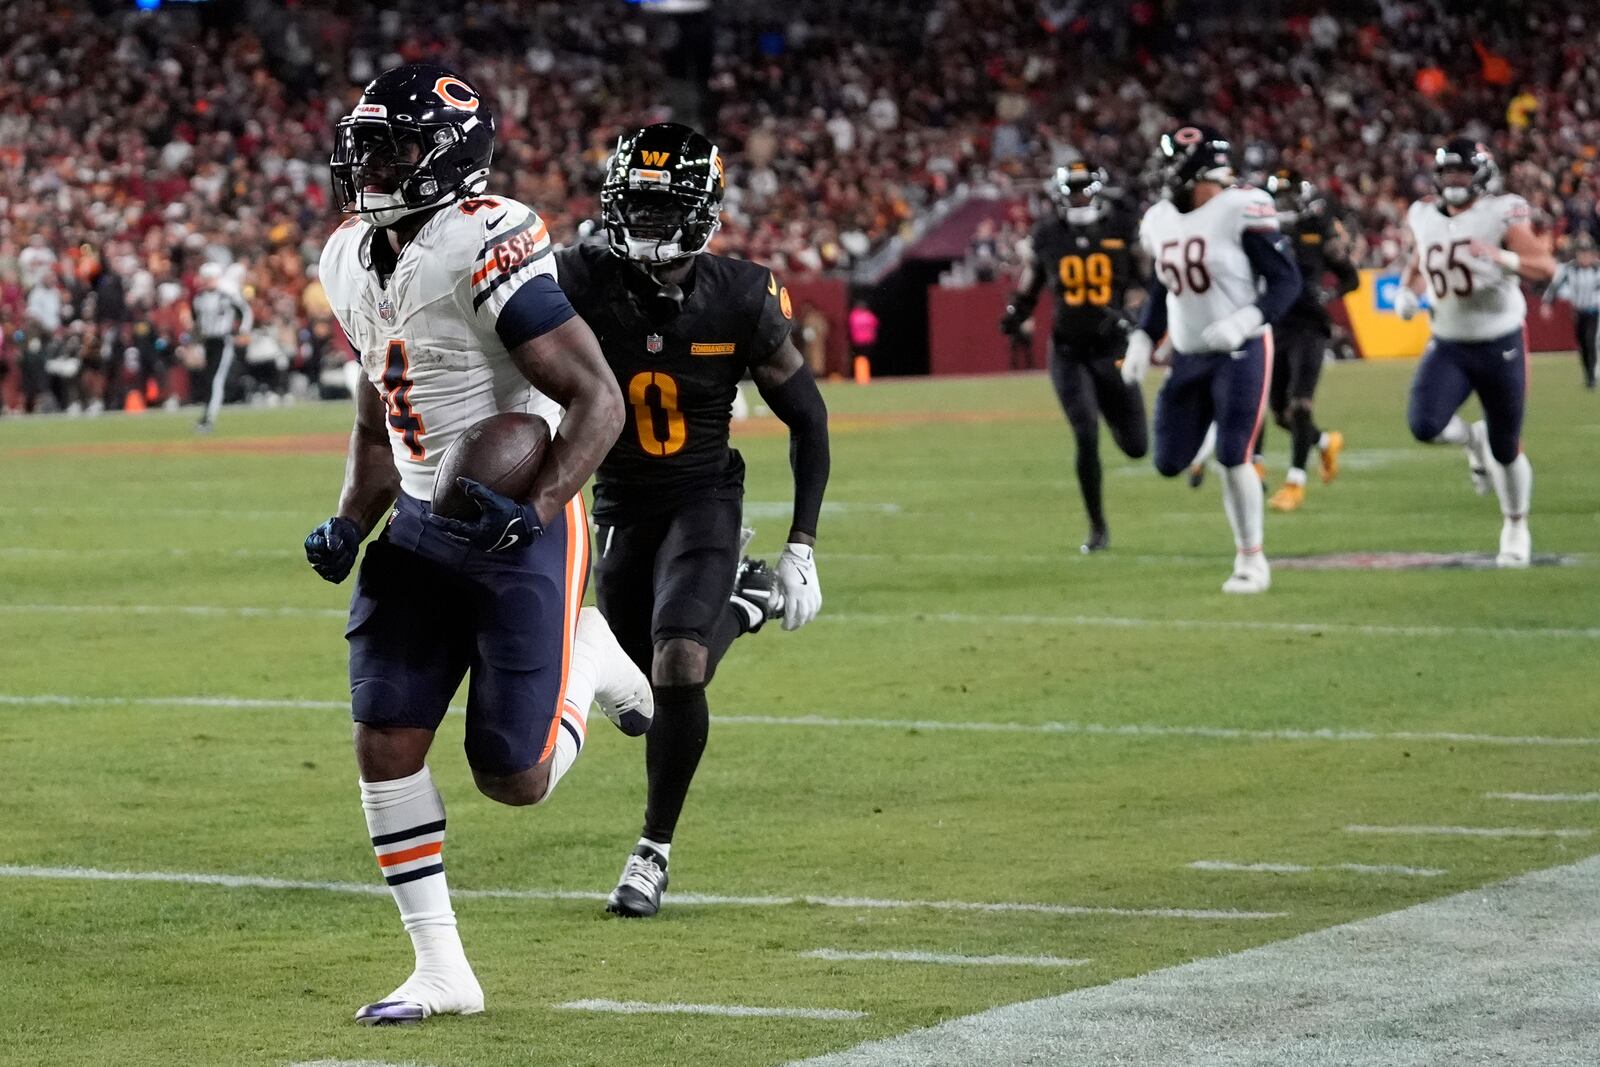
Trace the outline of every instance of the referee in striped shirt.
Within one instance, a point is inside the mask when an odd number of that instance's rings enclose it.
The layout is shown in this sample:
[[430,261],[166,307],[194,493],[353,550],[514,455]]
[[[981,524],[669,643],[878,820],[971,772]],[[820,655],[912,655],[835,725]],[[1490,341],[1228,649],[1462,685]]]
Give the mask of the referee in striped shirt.
[[1575,260],[1559,266],[1543,297],[1544,314],[1549,315],[1549,306],[1555,299],[1564,298],[1573,305],[1576,336],[1586,387],[1591,390],[1596,389],[1597,331],[1600,327],[1600,255],[1593,236],[1583,231],[1574,240]]
[[251,309],[242,296],[222,288],[223,269],[219,264],[208,262],[201,267],[199,274],[203,286],[193,299],[192,309],[196,330],[202,341],[205,358],[205,369],[195,391],[196,396],[205,395],[205,408],[197,428],[204,433],[212,429],[225,396],[235,355],[235,338],[250,332],[253,325]]

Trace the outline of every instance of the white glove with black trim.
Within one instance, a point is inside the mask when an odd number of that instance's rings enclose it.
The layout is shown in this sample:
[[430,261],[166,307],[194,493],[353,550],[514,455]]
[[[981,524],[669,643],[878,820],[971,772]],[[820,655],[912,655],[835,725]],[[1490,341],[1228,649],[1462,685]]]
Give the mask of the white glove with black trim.
[[786,544],[775,571],[784,596],[783,629],[787,631],[796,630],[814,619],[820,611],[822,600],[813,547],[793,542]]
[[1246,340],[1266,322],[1258,305],[1250,304],[1204,327],[1201,333],[1201,341],[1207,351],[1236,353],[1242,348]]
[[1419,295],[1408,286],[1398,286],[1394,300],[1394,307],[1396,312],[1402,320],[1408,321],[1415,317],[1421,310],[1421,303]]
[[1127,385],[1137,385],[1141,383],[1151,364],[1154,344],[1151,338],[1144,330],[1136,328],[1129,332],[1121,365],[1121,377]]

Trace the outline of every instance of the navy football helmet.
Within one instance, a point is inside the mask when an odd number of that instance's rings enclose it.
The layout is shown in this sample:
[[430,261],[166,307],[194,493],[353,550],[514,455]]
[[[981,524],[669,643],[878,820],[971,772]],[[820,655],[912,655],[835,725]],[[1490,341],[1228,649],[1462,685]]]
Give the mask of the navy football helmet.
[[[1484,145],[1466,137],[1457,137],[1450,140],[1435,151],[1434,184],[1441,199],[1451,206],[1462,206],[1488,191],[1498,175],[1498,169],[1492,156]],[[1453,182],[1448,179],[1451,174],[1468,176],[1466,182]]]
[[474,88],[446,67],[430,64],[409,64],[387,70],[369,83],[351,113],[338,122],[331,166],[334,187],[345,212],[353,211],[375,226],[389,226],[407,216],[479,194],[486,185],[494,147],[495,121],[486,103]]
[[700,133],[683,124],[667,122],[647,126],[620,138],[600,192],[601,218],[613,253],[643,265],[673,263],[703,252],[719,225],[724,189],[723,163],[716,146]]
[[1182,205],[1187,202],[1195,184],[1203,181],[1214,182],[1226,186],[1233,185],[1235,178],[1231,142],[1221,133],[1208,127],[1189,125],[1161,136],[1158,146],[1158,162],[1161,173],[1161,183],[1167,195]]

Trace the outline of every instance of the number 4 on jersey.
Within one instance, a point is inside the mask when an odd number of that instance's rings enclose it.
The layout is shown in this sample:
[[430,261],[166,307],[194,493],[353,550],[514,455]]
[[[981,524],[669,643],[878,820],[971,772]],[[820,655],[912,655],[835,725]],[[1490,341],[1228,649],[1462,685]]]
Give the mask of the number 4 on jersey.
[[409,376],[409,364],[404,340],[395,339],[388,342],[383,382],[388,424],[401,437],[408,448],[410,459],[420,462],[426,458],[427,451],[422,439],[427,431],[421,416],[412,408],[409,397],[414,384]]

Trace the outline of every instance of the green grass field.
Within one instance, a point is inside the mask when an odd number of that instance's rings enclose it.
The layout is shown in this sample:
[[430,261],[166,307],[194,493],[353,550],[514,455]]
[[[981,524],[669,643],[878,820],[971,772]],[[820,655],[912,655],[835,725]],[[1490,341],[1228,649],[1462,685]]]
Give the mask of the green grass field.
[[[488,1012],[399,1030],[357,1028],[349,1015],[406,976],[411,953],[367,847],[349,746],[340,615],[349,592],[316,579],[298,545],[335,502],[349,412],[338,406],[227,413],[216,436],[196,441],[187,416],[0,422],[0,776],[0,1065],[281,1065],[326,1060],[464,1067],[639,1064],[776,1065],[995,1006],[1089,986],[1383,912],[1600,851],[1600,803],[1511,803],[1488,792],[1579,793],[1595,790],[1595,745],[1507,743],[1494,738],[1596,738],[1600,406],[1567,358],[1536,360],[1526,447],[1536,466],[1535,552],[1571,555],[1570,564],[1513,571],[1278,570],[1268,596],[1226,599],[1218,590],[1233,554],[1214,477],[1198,493],[1117,456],[1106,476],[1114,552],[1084,559],[1068,432],[1042,377],[833,387],[834,471],[819,553],[825,614],[798,634],[769,629],[735,646],[712,688],[713,733],[672,858],[678,895],[849,899],[674,903],[648,923],[609,920],[599,901],[638,832],[643,748],[597,721],[584,757],[548,806],[512,811],[477,796],[459,752],[461,718],[448,719],[432,763],[450,811],[451,887],[526,893],[457,897],[463,937],[488,995]],[[1472,495],[1460,451],[1412,445],[1403,424],[1409,364],[1331,367],[1320,414],[1351,439],[1345,475],[1296,514],[1267,519],[1272,558],[1363,552],[1494,552],[1500,522],[1493,501]],[[784,438],[760,426],[742,435],[757,551],[775,554],[786,527],[789,488]],[[619,1015],[558,1007],[593,999],[865,1012],[839,1019]],[[812,949],[1068,957],[1080,966],[963,965],[805,958]],[[1577,834],[1487,838],[1350,833],[1348,826],[1539,827]],[[245,876],[245,884],[91,878],[86,871]],[[1191,869],[1200,860],[1335,868],[1270,874]],[[1339,863],[1434,868],[1434,876],[1353,872]],[[1033,910],[959,909],[949,903],[1050,905]],[[1273,484],[1282,473],[1286,437],[1273,434]]]

